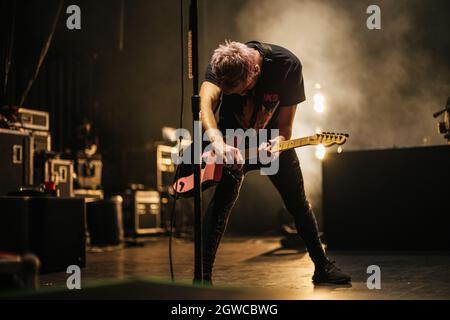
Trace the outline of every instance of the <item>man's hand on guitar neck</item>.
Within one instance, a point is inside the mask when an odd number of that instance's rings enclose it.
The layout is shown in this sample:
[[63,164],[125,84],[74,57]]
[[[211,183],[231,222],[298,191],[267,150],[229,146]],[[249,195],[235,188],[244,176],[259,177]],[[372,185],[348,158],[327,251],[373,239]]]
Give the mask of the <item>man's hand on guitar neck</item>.
[[278,136],[273,139],[269,140],[269,142],[265,142],[260,145],[258,149],[259,152],[263,151],[267,152],[268,156],[272,157],[272,161],[276,160],[279,156],[280,155],[280,151],[272,151],[272,148],[278,144],[279,143],[286,140],[287,139],[283,136]]

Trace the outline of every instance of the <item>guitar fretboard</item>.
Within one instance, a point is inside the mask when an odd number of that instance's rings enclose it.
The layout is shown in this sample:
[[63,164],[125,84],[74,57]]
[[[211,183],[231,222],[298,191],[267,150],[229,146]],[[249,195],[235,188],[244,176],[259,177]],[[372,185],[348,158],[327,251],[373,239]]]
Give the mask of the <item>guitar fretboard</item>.
[[305,146],[311,144],[310,137],[303,137],[305,138],[301,138],[289,140],[281,142],[276,146],[275,145],[274,151],[283,151],[298,147]]
[[[305,138],[301,138],[284,141],[280,143],[273,148],[273,151],[283,151],[295,148],[312,144],[314,144],[312,138],[313,137],[303,137]],[[258,150],[257,148],[253,148],[249,149],[246,149],[244,155],[244,159],[247,160],[257,158]]]

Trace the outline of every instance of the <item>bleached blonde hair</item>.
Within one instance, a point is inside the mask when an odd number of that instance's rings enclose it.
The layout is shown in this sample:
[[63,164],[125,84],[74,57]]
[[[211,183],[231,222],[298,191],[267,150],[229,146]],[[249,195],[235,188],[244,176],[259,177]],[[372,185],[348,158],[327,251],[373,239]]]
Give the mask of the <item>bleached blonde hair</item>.
[[252,49],[248,47],[244,44],[239,42],[226,40],[224,44],[220,44],[218,48],[214,52],[211,59],[211,63],[212,71],[216,76],[222,89],[229,90],[238,87],[241,83],[245,83],[250,77],[254,76],[253,64],[254,64],[255,54]]

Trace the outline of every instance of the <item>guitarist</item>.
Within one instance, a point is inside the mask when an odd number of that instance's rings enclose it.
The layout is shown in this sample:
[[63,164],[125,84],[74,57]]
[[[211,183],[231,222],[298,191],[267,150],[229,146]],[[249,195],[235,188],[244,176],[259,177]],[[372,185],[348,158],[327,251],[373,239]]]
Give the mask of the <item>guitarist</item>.
[[[279,129],[279,135],[271,138],[270,143],[263,143],[259,149],[270,153],[270,147],[280,141],[291,139],[292,127],[297,105],[305,100],[302,66],[298,58],[288,50],[280,46],[253,41],[245,44],[228,40],[216,49],[213,54],[200,90],[201,102],[201,120],[216,156],[223,157],[224,163],[241,163],[243,156],[238,148],[226,144],[222,135],[226,129]],[[294,149],[271,154],[280,161],[277,174],[268,176],[279,192],[289,212],[293,215],[299,235],[303,238],[315,267],[313,283],[324,283],[345,284],[351,281],[350,276],[344,273],[327,258],[318,235],[318,228],[313,211],[305,195],[303,180],[298,158]],[[253,166],[245,165],[233,165],[234,170],[230,173],[225,171],[205,214],[203,230],[203,266],[205,281],[211,283],[213,265],[218,247],[225,229],[231,211],[237,198],[245,175]],[[215,112],[220,104],[219,120],[216,121]]]

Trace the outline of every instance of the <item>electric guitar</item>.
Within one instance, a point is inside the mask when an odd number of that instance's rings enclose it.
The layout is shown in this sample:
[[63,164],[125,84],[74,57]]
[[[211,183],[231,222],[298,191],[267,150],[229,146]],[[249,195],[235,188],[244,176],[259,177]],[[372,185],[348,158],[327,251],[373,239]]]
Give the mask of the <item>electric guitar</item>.
[[[330,147],[334,145],[343,145],[349,137],[349,134],[339,133],[334,133],[327,132],[318,134],[301,138],[283,141],[275,145],[271,149],[273,152],[282,151],[310,145],[322,145],[325,147]],[[181,163],[177,169],[177,175],[178,179],[173,183],[173,187],[176,194],[181,197],[189,197],[193,195],[194,185],[194,177],[192,168],[192,164],[187,164]],[[201,182],[202,190],[205,190],[221,181],[223,170],[230,167],[230,165],[217,163],[213,162],[214,163],[203,163],[201,171]],[[257,154],[257,148],[246,149],[243,155],[244,160],[253,159]],[[211,151],[203,153],[202,158],[206,158],[211,156]]]

